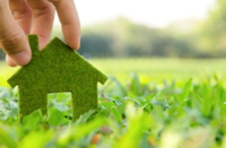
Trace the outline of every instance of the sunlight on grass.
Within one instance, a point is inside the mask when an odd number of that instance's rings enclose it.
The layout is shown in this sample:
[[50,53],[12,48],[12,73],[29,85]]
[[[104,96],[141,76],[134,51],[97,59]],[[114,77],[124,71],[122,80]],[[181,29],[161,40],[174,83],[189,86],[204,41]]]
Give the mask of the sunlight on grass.
[[[207,60],[183,59],[150,59],[147,58],[143,59],[91,59],[90,62],[104,73],[109,76],[115,77],[122,82],[126,82],[131,74],[134,73],[138,74],[142,83],[146,83],[152,81],[158,83],[163,82],[163,80],[170,82],[174,80],[178,82],[179,81],[186,80],[192,77],[194,81],[197,81],[204,78],[211,77],[214,73],[220,77],[225,77],[226,72],[225,63],[225,59],[211,60],[213,59]],[[5,62],[0,62],[0,86],[8,86],[6,81],[19,67],[12,68],[6,65]]]
[[194,81],[202,79],[206,77],[210,77],[211,75],[215,73],[221,77],[225,77],[225,59],[215,60],[206,60],[184,59],[148,59],[106,59],[105,60],[99,59],[95,59],[90,61],[106,74],[110,76],[114,76],[115,77],[122,82],[125,82],[132,73],[135,73],[139,75],[141,82],[147,83],[147,82],[151,81],[160,83],[164,80],[169,81],[175,80],[176,81],[180,81],[190,79],[188,78],[193,77]]

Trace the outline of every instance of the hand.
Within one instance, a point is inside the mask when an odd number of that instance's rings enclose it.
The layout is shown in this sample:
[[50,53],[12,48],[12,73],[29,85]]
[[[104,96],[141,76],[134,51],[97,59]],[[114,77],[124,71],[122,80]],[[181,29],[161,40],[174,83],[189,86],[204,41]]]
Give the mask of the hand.
[[2,47],[6,54],[6,62],[11,66],[22,65],[26,65],[30,61],[31,57],[31,51],[27,39],[26,34],[38,34],[39,38],[39,46],[41,50],[46,44],[49,40],[53,24],[55,9],[57,10],[58,16],[60,20],[62,27],[63,34],[67,44],[74,49],[78,49],[80,44],[80,25],[78,15],[73,0],[0,0],[0,49]]

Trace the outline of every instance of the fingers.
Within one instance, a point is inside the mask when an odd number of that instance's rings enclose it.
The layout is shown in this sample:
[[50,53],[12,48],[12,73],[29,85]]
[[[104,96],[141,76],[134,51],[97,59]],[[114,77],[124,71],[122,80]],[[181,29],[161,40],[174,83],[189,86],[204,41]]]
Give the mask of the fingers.
[[13,67],[17,66],[17,63],[16,65],[14,61],[12,61],[12,60],[7,54],[6,57],[6,62],[9,66]]
[[54,8],[51,3],[50,3],[46,0],[10,0],[10,6],[13,13],[15,19],[27,35],[28,33],[33,34],[38,34],[39,38],[39,46],[41,50],[45,45],[46,45],[49,40],[50,35],[52,28],[54,16]]
[[48,0],[53,3],[57,11],[62,27],[63,34],[67,44],[72,48],[74,49],[78,49],[80,45],[80,24],[79,19],[76,8],[74,4],[73,0]]
[[32,19],[32,12],[26,1],[27,0],[10,0],[10,7],[14,17],[17,22],[27,35],[30,32]]
[[31,31],[30,33],[33,34],[38,34],[39,38],[40,48],[41,49],[48,43],[49,39],[52,29],[54,17],[54,12],[55,10],[53,5],[46,0],[27,0],[30,7],[31,7],[33,14],[33,19]]
[[[62,26],[63,34],[67,43],[70,47],[74,49],[78,49],[80,44],[80,25],[79,20],[75,6],[73,0],[49,0],[49,3],[48,0],[0,0],[0,48],[2,47],[7,54],[6,59],[7,63],[11,66],[22,65],[26,65],[30,61],[31,57],[31,53],[29,45],[25,33],[38,34],[39,38],[40,48],[43,48],[49,40],[50,34],[52,29],[54,16],[54,6],[55,6],[57,10]],[[11,13],[10,8],[12,9],[13,15]],[[53,6],[50,2],[54,4]]]
[[27,38],[23,31],[18,24],[17,24],[12,15],[9,7],[8,0],[3,0],[5,1],[0,1],[0,26],[0,47],[2,47],[7,54],[8,55],[7,59],[9,59],[8,62],[11,66],[16,65],[25,65],[29,62],[31,58],[31,54],[29,45],[27,41]]

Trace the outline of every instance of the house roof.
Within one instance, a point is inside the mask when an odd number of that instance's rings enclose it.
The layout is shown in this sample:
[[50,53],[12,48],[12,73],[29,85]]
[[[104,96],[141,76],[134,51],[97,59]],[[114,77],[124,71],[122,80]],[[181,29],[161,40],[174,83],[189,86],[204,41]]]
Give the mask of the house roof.
[[[80,83],[84,83],[89,85],[89,83],[95,81],[104,84],[107,79],[107,77],[101,72],[84,59],[84,58],[74,51],[63,42],[59,39],[57,37],[52,40],[43,50],[39,51],[38,48],[38,39],[37,35],[29,35],[28,37],[31,49],[32,49],[32,58],[29,64],[20,68],[7,82],[13,87],[17,85],[24,85],[28,86],[28,84],[35,83],[31,85],[38,85],[36,86],[43,85],[49,85],[50,87],[63,88],[67,88],[64,84],[73,85]],[[60,86],[56,86],[56,82]]]

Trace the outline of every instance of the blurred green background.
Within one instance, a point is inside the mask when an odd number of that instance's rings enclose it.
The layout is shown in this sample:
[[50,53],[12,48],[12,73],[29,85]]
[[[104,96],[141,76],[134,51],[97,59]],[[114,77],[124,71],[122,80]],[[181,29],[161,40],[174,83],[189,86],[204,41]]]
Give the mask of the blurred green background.
[[[82,26],[81,35],[81,48],[77,51],[87,58],[115,58],[138,57],[154,57],[189,58],[225,58],[226,48],[226,0],[216,0],[205,18],[192,20],[177,21],[164,27],[153,27],[140,23],[136,23],[125,17],[118,17],[112,20],[95,23],[91,25]],[[57,36],[63,39],[60,27],[58,26],[54,26],[52,37]],[[4,59],[4,55],[3,51],[0,51],[0,59]]]
[[97,57],[101,58],[108,57],[162,57],[197,58],[225,58],[226,38],[226,0],[216,0],[216,2],[208,13],[207,17],[201,20],[186,20],[182,22],[181,21],[159,28],[154,28],[141,24],[137,24],[123,17],[119,17],[111,21],[108,21],[86,27],[82,27],[81,47],[79,51],[82,54],[88,57]]
[[[161,79],[172,80],[177,80],[183,78],[195,77],[199,79],[203,76],[204,73],[220,73],[224,76],[225,72],[226,40],[226,0],[214,0],[214,2],[209,9],[206,16],[199,19],[187,19],[173,22],[163,27],[153,27],[143,23],[137,23],[125,17],[120,16],[114,19],[107,21],[100,22],[89,25],[82,26],[81,31],[81,46],[78,52],[91,61],[96,66],[107,74],[114,76],[121,80],[125,80],[129,75],[131,73],[137,73],[144,81],[149,79],[161,81]],[[7,86],[6,81],[17,68],[9,68],[4,61],[5,53],[0,49],[0,58],[3,62],[0,62],[0,77],[1,85]],[[55,25],[52,33],[51,38],[57,36],[63,40],[61,29],[58,25]]]

